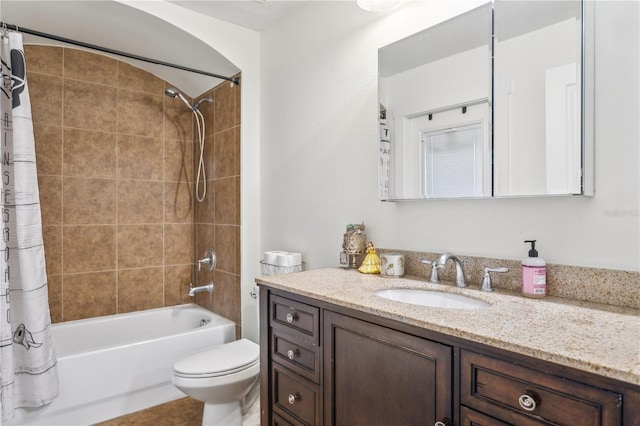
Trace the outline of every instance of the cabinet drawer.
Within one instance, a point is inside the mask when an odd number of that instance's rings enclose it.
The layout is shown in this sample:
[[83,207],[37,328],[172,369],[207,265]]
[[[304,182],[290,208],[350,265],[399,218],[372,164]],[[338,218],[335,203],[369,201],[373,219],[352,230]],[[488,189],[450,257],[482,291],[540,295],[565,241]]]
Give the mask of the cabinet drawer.
[[316,345],[319,345],[319,308],[278,296],[271,296],[270,301],[270,325],[274,328],[282,330],[300,339],[308,341]]
[[272,426],[295,426],[295,425],[282,417],[275,413],[272,413]]
[[466,407],[462,406],[460,413],[460,426],[510,426],[509,424],[505,423],[483,414],[470,409]]
[[318,346],[310,345],[286,335],[280,335],[277,333],[272,333],[272,359],[308,379],[318,383],[320,379],[320,351]]
[[287,414],[306,425],[311,425],[320,424],[320,394],[319,387],[292,373],[283,368],[279,368],[276,364],[272,364],[272,378],[273,410],[277,412],[282,411]]
[[621,395],[617,393],[558,377],[522,366],[463,350],[461,354],[461,403],[467,406],[513,424],[523,425],[536,424],[574,425],[588,426],[621,424]]

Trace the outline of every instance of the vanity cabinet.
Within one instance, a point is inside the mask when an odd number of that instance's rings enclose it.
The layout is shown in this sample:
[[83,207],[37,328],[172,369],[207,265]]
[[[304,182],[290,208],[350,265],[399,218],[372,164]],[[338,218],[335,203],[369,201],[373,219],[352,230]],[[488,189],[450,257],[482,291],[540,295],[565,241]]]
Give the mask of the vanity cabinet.
[[397,321],[264,286],[260,290],[261,326],[260,330],[261,346],[261,420],[263,425],[358,425],[535,426],[539,425],[598,426],[640,426],[640,392],[638,387],[577,370],[413,326]]
[[[550,425],[570,425],[593,426],[620,425],[622,417],[622,402],[623,398],[621,394],[571,380],[565,377],[558,377],[526,367],[462,349],[460,360],[461,379],[460,398],[461,404],[511,424],[525,426]],[[465,423],[472,425],[499,425],[504,423],[486,419],[482,421],[478,420]],[[467,414],[468,418],[473,418],[473,414]]]
[[453,349],[448,346],[330,311],[324,311],[324,401],[325,424],[346,425],[402,425],[423,424],[430,425],[452,418],[452,371]]

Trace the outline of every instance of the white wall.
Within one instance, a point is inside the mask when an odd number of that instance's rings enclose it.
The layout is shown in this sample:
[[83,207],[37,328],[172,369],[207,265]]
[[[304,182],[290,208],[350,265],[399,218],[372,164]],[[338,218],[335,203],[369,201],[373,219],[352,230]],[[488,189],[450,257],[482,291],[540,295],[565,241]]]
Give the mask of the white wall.
[[262,35],[261,250],[285,249],[303,252],[307,269],[336,266],[346,224],[365,221],[369,238],[379,247],[517,259],[527,255],[524,239],[537,239],[540,256],[553,263],[638,271],[640,267],[639,185],[639,65],[638,2],[597,2],[596,83],[596,196],[380,203],[377,199],[377,49],[435,23],[450,8],[471,8],[472,1],[435,0],[409,4],[391,13],[379,15],[358,10],[354,2],[313,2]]

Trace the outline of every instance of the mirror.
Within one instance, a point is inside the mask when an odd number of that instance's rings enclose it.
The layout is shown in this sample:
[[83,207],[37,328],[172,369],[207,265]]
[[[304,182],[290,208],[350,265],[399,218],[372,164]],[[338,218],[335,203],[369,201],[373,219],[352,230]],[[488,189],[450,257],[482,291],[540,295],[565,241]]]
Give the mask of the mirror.
[[473,198],[582,194],[590,195],[589,175],[591,156],[586,142],[591,139],[589,124],[589,93],[584,82],[589,79],[583,59],[583,6],[580,0],[556,1],[527,1],[495,0],[392,44],[379,49],[379,84],[380,124],[378,193],[381,200]]

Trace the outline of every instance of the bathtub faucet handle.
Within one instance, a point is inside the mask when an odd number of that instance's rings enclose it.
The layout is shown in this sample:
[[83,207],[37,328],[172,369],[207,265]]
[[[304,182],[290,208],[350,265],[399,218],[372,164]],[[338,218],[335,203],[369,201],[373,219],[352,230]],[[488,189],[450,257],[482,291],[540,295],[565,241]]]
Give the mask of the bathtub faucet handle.
[[201,271],[201,267],[203,264],[208,266],[209,271],[213,271],[214,270],[216,266],[217,260],[215,252],[212,248],[208,248],[203,258],[197,261],[198,265],[198,271]]

